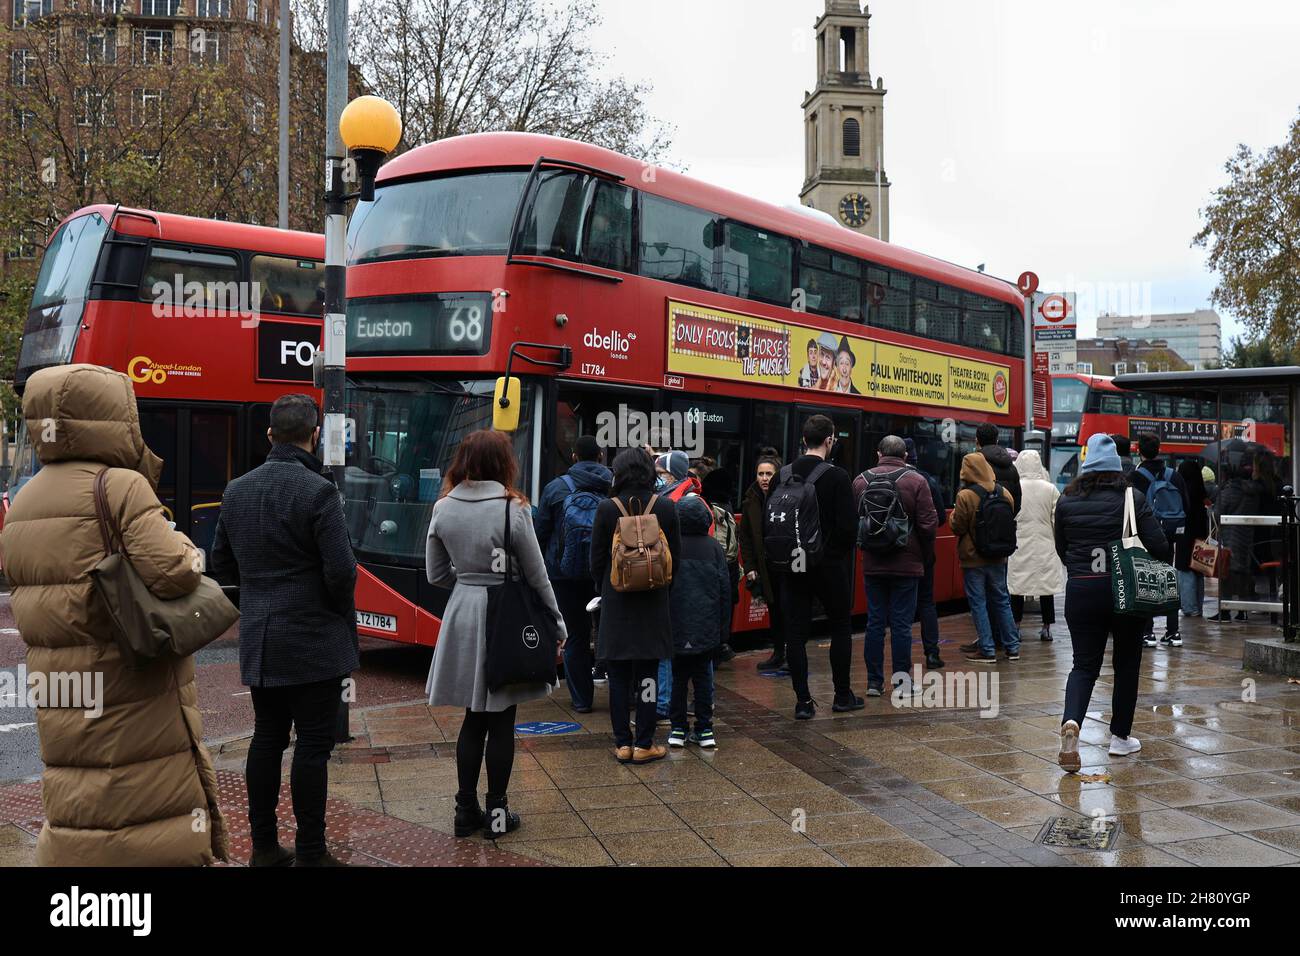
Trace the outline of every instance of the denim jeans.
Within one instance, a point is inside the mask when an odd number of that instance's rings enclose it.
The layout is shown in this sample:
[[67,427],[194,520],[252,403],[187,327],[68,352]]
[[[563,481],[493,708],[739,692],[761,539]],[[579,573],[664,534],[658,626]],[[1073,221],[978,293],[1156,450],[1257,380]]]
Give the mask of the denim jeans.
[[1205,579],[1201,574],[1190,570],[1178,570],[1177,575],[1181,607],[1182,613],[1186,616],[1201,615],[1204,601]]
[[673,685],[673,662],[671,658],[659,661],[657,676],[657,693],[658,697],[657,712],[657,717],[664,718],[670,716]]
[[1018,652],[1020,644],[1019,630],[1014,621],[1007,589],[1007,566],[1006,562],[963,569],[965,591],[978,636],[981,653],[986,656],[994,655],[993,621],[1001,635],[1004,647],[1009,654]]
[[866,575],[864,579],[868,606],[864,656],[868,672],[868,686],[884,688],[884,638],[887,625],[890,631],[893,674],[910,674],[911,664],[912,626],[917,611],[917,595],[920,578],[882,575]]

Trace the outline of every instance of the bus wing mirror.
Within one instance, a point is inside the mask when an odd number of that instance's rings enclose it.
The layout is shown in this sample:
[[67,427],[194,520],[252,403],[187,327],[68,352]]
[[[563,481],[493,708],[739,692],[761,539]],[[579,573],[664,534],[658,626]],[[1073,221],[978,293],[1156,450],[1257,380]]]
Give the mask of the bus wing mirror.
[[493,420],[493,428],[498,431],[513,432],[519,427],[521,386],[520,380],[516,377],[501,377],[497,379],[494,391]]

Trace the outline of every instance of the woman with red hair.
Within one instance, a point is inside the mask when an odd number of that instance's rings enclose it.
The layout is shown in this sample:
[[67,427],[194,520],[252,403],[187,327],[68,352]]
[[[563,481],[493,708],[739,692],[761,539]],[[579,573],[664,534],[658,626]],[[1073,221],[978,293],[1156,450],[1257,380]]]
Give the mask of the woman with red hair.
[[[510,563],[523,580],[537,592],[557,622],[562,643],[566,633],[537,542],[527,499],[514,486],[518,469],[512,444],[504,433],[484,429],[464,436],[444,480],[443,495],[433,508],[426,545],[426,570],[430,584],[453,589],[444,613],[426,689],[430,705],[463,707],[466,715],[457,740],[458,789],[454,822],[455,836],[466,837],[481,829],[489,840],[519,828],[521,818],[508,808],[507,789],[513,764],[515,711],[519,703],[549,696],[554,684],[508,685],[489,691],[486,681],[488,588],[503,582],[506,519],[510,521]],[[477,785],[484,762],[487,770],[486,813],[479,807]]]

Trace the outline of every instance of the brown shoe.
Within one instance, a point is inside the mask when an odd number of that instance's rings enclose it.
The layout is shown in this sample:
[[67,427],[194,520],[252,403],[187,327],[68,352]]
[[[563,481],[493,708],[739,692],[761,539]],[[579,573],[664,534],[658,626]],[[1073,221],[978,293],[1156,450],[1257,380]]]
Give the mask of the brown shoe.
[[631,762],[634,764],[643,764],[662,759],[667,756],[667,747],[660,744],[653,744],[647,748],[636,747],[634,750]]
[[614,754],[619,763],[627,764],[633,760],[633,749],[631,746],[615,747]]
[[1061,749],[1058,755],[1058,763],[1060,767],[1070,773],[1077,773],[1081,768],[1081,759],[1078,751],[1079,725],[1071,720],[1064,723],[1060,730]]

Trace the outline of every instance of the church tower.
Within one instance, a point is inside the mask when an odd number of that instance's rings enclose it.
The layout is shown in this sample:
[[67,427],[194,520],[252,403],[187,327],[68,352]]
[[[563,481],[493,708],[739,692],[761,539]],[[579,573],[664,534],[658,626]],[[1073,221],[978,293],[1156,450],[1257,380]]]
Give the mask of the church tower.
[[883,101],[886,91],[879,76],[873,85],[869,67],[869,11],[856,0],[825,0],[825,12],[816,22],[817,84],[811,93],[805,92],[806,177],[799,196],[803,204],[826,212],[858,233],[889,240],[889,183],[883,172]]

